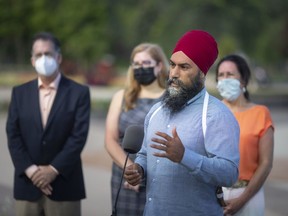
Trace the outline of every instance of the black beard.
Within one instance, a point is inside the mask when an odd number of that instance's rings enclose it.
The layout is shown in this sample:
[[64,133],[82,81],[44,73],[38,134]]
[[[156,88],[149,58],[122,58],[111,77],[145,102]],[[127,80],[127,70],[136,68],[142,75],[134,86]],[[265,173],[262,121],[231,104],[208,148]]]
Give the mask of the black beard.
[[[168,87],[165,92],[163,96],[162,103],[164,104],[163,107],[168,109],[170,112],[170,114],[174,114],[180,111],[186,103],[201,91],[203,87],[203,83],[200,76],[199,72],[196,77],[192,79],[191,80],[191,84],[189,85],[185,85],[182,81],[175,78],[169,79],[168,82]],[[179,86],[179,88],[176,93],[172,93],[170,92],[174,90],[169,90],[169,86],[173,83]]]

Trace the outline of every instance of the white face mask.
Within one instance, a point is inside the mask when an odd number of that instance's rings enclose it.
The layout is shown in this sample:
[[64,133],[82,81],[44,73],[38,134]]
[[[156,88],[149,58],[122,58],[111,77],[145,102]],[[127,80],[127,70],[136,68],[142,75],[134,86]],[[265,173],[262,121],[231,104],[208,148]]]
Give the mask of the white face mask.
[[240,87],[240,81],[236,79],[228,78],[227,79],[219,80],[217,86],[217,88],[221,96],[225,99],[229,101],[234,101],[238,98],[242,91]]
[[35,64],[35,68],[37,72],[41,75],[48,77],[50,76],[57,70],[58,66],[58,65],[55,59],[51,57],[44,55],[41,56],[41,57],[36,60]]

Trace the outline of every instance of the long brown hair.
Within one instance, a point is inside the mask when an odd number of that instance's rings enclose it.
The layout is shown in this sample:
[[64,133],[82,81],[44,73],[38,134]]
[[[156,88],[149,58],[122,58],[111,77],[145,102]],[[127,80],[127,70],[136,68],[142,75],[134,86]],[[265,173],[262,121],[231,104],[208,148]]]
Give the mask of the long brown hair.
[[[131,63],[137,53],[145,51],[146,52],[158,63],[156,64],[162,63],[162,67],[157,77],[157,80],[159,87],[164,89],[166,87],[166,83],[168,76],[168,61],[162,49],[159,45],[151,43],[141,43],[134,48],[131,54],[130,61]],[[124,96],[124,110],[126,111],[134,108],[135,106],[135,101],[137,100],[141,87],[140,85],[134,78],[133,70],[131,66],[130,66],[127,73],[126,86]]]

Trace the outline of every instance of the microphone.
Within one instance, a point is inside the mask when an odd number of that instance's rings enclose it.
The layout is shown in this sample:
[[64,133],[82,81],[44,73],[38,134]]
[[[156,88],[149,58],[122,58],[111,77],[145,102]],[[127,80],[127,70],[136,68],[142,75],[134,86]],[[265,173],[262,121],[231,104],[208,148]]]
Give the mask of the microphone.
[[129,153],[133,154],[137,153],[140,149],[141,148],[144,136],[144,127],[139,125],[132,125],[126,128],[125,132],[122,145],[123,145],[124,150]]
[[120,183],[115,200],[114,206],[113,208],[112,215],[110,216],[117,216],[117,204],[119,195],[126,166],[129,156],[129,154],[133,154],[137,153],[140,149],[141,148],[144,136],[144,127],[139,125],[131,125],[127,127],[125,131],[123,140],[122,144],[123,148],[127,153],[122,174]]

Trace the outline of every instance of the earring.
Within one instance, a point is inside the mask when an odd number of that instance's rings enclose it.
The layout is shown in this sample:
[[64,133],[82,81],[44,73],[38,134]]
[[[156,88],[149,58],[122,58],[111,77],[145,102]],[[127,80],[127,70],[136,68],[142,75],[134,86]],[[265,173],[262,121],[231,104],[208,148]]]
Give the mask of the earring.
[[246,88],[244,86],[242,89],[243,93],[247,92],[246,91]]

